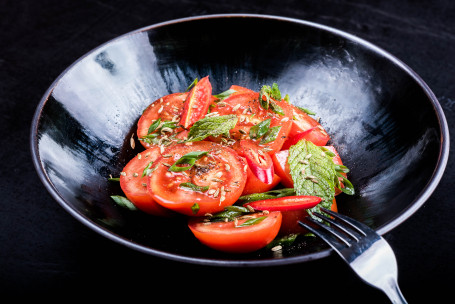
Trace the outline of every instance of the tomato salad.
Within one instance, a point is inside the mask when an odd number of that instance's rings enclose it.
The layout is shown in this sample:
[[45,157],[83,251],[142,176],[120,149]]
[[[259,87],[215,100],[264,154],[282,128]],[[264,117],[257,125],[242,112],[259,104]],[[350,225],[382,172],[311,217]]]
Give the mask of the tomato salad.
[[337,211],[335,196],[343,192],[352,195],[355,190],[346,175],[349,170],[343,164],[334,146],[329,144],[330,136],[311,112],[292,104],[288,95],[283,97],[276,83],[271,86],[264,85],[258,92],[238,85],[233,85],[226,91],[214,96],[208,75],[200,80],[196,79],[185,92],[169,94],[151,103],[142,113],[137,123],[137,137],[144,149],[126,164],[118,179],[124,195],[112,195],[113,200],[121,205],[140,210],[153,216],[170,217],[182,214],[188,221],[188,227],[201,243],[215,250],[236,253],[252,252],[273,244],[285,244],[285,240],[294,240],[300,233],[308,233],[296,222],[322,207]]

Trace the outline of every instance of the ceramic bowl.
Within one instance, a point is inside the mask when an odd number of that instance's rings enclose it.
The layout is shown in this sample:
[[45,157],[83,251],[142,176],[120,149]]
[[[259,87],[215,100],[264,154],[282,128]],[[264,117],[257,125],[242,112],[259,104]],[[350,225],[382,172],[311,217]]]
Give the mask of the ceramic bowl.
[[235,14],[192,17],[157,24],[134,31],[107,42],[86,54],[65,70],[50,87],[38,105],[31,127],[31,148],[35,167],[45,187],[61,206],[78,220],[103,236],[133,249],[159,257],[190,263],[233,266],[277,265],[309,261],[328,256],[332,250],[321,242],[303,240],[278,253],[266,249],[248,254],[228,254],[215,251],[203,246],[193,237],[184,220],[153,217],[140,212],[131,212],[116,205],[109,196],[120,192],[119,185],[108,181],[109,175],[117,176],[129,159],[143,148],[137,143],[133,149],[129,141],[136,131],[136,123],[141,113],[151,102],[167,94],[184,91],[195,78],[209,75],[214,92],[223,92],[233,83],[258,91],[263,84],[278,83],[282,93],[290,94],[292,103],[312,109],[322,118],[321,123],[332,136],[331,143],[337,147],[345,165],[351,169],[349,177],[357,192],[352,196],[342,194],[337,197],[339,211],[372,227],[380,234],[385,234],[410,217],[428,198],[436,188],[446,166],[449,151],[448,128],[441,106],[425,82],[404,63],[382,49],[352,35],[326,26],[300,20],[273,16]]

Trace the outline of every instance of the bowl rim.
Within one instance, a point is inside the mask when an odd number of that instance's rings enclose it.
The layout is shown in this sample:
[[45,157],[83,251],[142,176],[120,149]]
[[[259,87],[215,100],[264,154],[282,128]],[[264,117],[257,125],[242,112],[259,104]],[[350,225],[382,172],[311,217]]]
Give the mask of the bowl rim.
[[111,232],[101,226],[96,224],[79,212],[68,205],[55,187],[46,173],[41,162],[38,147],[37,132],[42,110],[58,83],[68,71],[85,58],[97,50],[125,37],[148,31],[169,25],[206,19],[244,18],[280,21],[299,24],[305,26],[318,29],[357,43],[370,50],[384,57],[396,65],[414,79],[424,91],[432,105],[439,123],[440,131],[442,136],[437,164],[428,183],[421,191],[412,204],[400,214],[375,231],[382,236],[391,231],[415,213],[428,199],[436,189],[444,173],[449,158],[449,129],[444,112],[436,96],[422,78],[412,69],[402,61],[384,49],[373,44],[357,36],[336,28],[318,23],[301,19],[265,14],[229,13],[227,14],[214,14],[185,17],[157,23],[139,28],[118,36],[103,43],[87,52],[62,71],[45,92],[37,106],[33,117],[30,132],[30,144],[32,160],[39,178],[47,190],[58,204],[80,222],[92,230],[109,239],[132,249],[158,257],[176,261],[202,265],[238,267],[253,266],[265,266],[284,265],[305,262],[319,259],[329,256],[334,250],[330,248],[317,252],[300,256],[278,258],[245,260],[216,259],[192,257],[157,250],[133,242]]

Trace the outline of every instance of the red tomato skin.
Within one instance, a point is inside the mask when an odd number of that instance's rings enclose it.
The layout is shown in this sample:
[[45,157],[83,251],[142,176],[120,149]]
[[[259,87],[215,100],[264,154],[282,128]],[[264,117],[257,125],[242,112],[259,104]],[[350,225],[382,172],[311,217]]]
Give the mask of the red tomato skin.
[[268,191],[272,189],[280,183],[281,179],[276,173],[275,175],[274,173],[272,182],[269,184],[267,184],[258,179],[253,173],[249,167],[248,166],[247,173],[247,179],[242,195],[246,195],[256,193],[260,193]]
[[[183,111],[184,102],[188,94],[189,93],[174,93],[162,97],[158,99],[149,105],[143,112],[138,121],[137,126],[137,137],[140,138],[148,134],[148,130],[153,121],[158,120],[156,119],[161,118],[161,121],[170,121],[176,116],[180,117]],[[141,145],[146,148],[149,148],[151,145],[140,140]],[[174,132],[180,132],[183,128],[177,128]]]
[[291,175],[290,173],[290,169],[289,165],[287,161],[289,153],[289,151],[287,150],[283,150],[273,154],[271,157],[274,165],[274,171],[281,179],[281,183],[284,187],[289,188],[293,188],[294,186],[293,180]]
[[190,91],[185,102],[183,112],[181,116],[180,124],[186,129],[190,127],[197,121],[203,118],[207,114],[209,106],[212,101],[212,88],[211,84],[209,80],[209,76],[207,76],[198,81],[197,83]]
[[307,139],[313,143],[318,146],[325,146],[330,139],[330,137],[324,129],[320,123],[306,113],[293,105],[289,105],[292,109],[292,113],[293,117],[291,130],[288,135],[291,138],[297,134],[308,130],[314,127],[316,127],[306,135]]
[[[156,202],[164,207],[188,216],[199,216],[209,213],[214,213],[222,210],[227,206],[234,204],[242,193],[246,183],[247,174],[244,168],[246,165],[237,153],[231,148],[207,141],[202,141],[198,142],[194,142],[190,145],[184,144],[177,144],[168,148],[165,153],[174,156],[170,158],[162,156],[155,162],[158,166],[156,170],[150,175],[147,181],[147,186],[148,192]],[[210,184],[212,177],[205,175],[214,173],[212,171],[199,174],[194,165],[193,167],[196,171],[192,173],[192,169],[181,172],[169,172],[168,167],[163,165],[163,163],[171,165],[181,157],[191,151],[209,151],[211,156],[200,158],[208,162],[213,161],[217,163],[218,172],[223,172],[223,182],[214,182]],[[177,186],[183,182],[189,182],[201,186],[210,185],[212,190],[214,183],[217,190],[223,187],[227,190],[224,201],[220,200],[221,194],[216,197],[208,192],[191,191],[182,189]],[[195,213],[192,208],[196,202],[199,206],[199,210]],[[223,152],[219,154],[210,153],[217,150],[222,150]],[[225,163],[230,166],[229,172],[225,170]]]
[[[298,233],[302,234],[309,233],[307,229],[298,224],[298,220],[306,223],[312,225],[306,218],[308,215],[307,211],[304,209],[300,210],[282,211],[282,223],[280,228],[279,235],[288,235],[294,233]],[[334,199],[330,209],[333,211],[338,212],[337,204],[335,199]]]
[[159,147],[152,147],[138,154],[132,159],[127,164],[123,169],[122,173],[120,176],[120,186],[126,197],[140,210],[146,213],[158,216],[168,217],[176,214],[170,210],[165,208],[160,205],[148,194],[147,189],[148,188],[142,185],[147,183],[147,176],[142,177],[143,170],[151,161],[155,161],[159,155]]
[[[235,227],[235,222],[222,222],[212,223],[208,225],[203,223],[198,219],[194,218],[189,221],[188,226],[198,240],[203,244],[215,250],[231,253],[247,253],[256,251],[266,246],[277,236],[281,226],[282,218],[281,212],[270,212],[264,220],[257,224],[243,227]],[[239,224],[245,221],[243,219]]]
[[232,86],[228,89],[236,91],[235,93],[232,94],[250,93],[256,93],[252,90],[238,85],[230,85]]

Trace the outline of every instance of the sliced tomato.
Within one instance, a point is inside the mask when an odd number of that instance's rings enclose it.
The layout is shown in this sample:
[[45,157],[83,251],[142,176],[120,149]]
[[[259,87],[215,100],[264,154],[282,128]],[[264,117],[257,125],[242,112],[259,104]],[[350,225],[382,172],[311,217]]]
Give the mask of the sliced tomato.
[[273,174],[273,179],[271,183],[267,184],[258,179],[253,173],[249,167],[248,166],[247,173],[247,179],[246,184],[243,191],[242,196],[245,195],[256,193],[260,193],[268,191],[272,189],[280,183],[281,179],[277,174]]
[[235,93],[232,94],[250,93],[254,93],[254,91],[244,87],[237,85],[231,85],[230,89],[236,91]]
[[282,147],[282,150],[286,150],[290,148],[290,146],[297,144],[299,141],[305,139],[314,143],[312,140],[314,140],[313,135],[313,133],[316,128],[317,127],[311,127],[311,128],[305,131],[298,133],[294,134],[293,136],[289,136],[287,140],[284,143]]
[[[165,154],[156,160],[157,167],[149,177],[147,183],[148,192],[158,203],[164,207],[189,216],[199,216],[220,211],[226,206],[234,204],[243,192],[247,175],[245,168],[245,164],[238,154],[231,148],[207,141],[201,141],[184,144],[176,144],[166,149]],[[201,157],[188,170],[177,172],[169,171],[171,165],[175,164],[181,157],[191,152],[208,152]],[[189,183],[204,190],[192,190],[181,185]]]
[[297,135],[297,134],[311,129],[312,130],[305,134],[305,138],[313,143],[318,146],[325,146],[330,139],[331,138],[319,122],[297,107],[293,105],[290,105],[292,112],[292,125],[291,129],[289,133],[289,137],[291,138]]
[[241,140],[233,145],[234,150],[241,156],[245,158],[248,167],[255,176],[263,183],[269,185],[273,183],[274,177],[274,171],[273,162],[269,154],[264,152],[261,147],[251,140]]
[[197,121],[204,117],[207,113],[210,105],[213,99],[212,92],[212,87],[208,75],[197,82],[197,83],[190,91],[185,102],[184,109],[181,118],[180,123],[186,130],[191,126]]
[[259,200],[244,204],[244,206],[249,206],[256,210],[265,211],[263,210],[274,211],[287,211],[307,209],[314,207],[321,202],[321,198],[317,196],[285,196],[287,197],[282,197],[270,199]]
[[290,173],[290,169],[289,165],[287,161],[289,155],[289,151],[287,150],[282,150],[280,151],[275,153],[271,156],[274,166],[274,171],[281,179],[281,184],[287,188],[293,188],[294,186],[293,180],[291,175]]
[[167,209],[156,203],[156,201],[147,193],[147,178],[146,174],[148,166],[154,162],[160,155],[160,148],[156,146],[139,153],[126,164],[120,176],[120,186],[126,197],[139,209],[149,214],[160,216],[169,216],[175,214],[171,210]]
[[280,229],[282,217],[281,212],[275,211],[267,214],[255,213],[251,217],[256,218],[265,217],[261,222],[246,226],[240,226],[248,220],[242,219],[237,221],[223,222],[212,222],[208,223],[203,221],[199,218],[193,218],[189,220],[189,227],[197,239],[203,244],[213,249],[225,252],[234,253],[246,253],[256,251],[264,247],[272,241],[277,235]]
[[[301,221],[306,223],[311,224],[311,223],[305,219],[308,215],[307,211],[304,209],[298,210],[286,211],[282,212],[282,224],[278,235],[286,235],[294,233],[298,233],[303,234],[308,233],[308,230],[301,226],[297,221]],[[333,211],[338,212],[337,204],[334,198],[330,209]]]
[[270,108],[266,110],[259,104],[259,93],[248,90],[248,92],[244,92],[237,94],[235,93],[224,99],[222,103],[218,103],[211,111],[216,112],[220,115],[228,115],[232,114],[237,115],[238,119],[236,126],[230,130],[230,137],[236,140],[250,139],[250,129],[254,126],[270,118],[270,128],[280,128],[272,141],[268,142],[264,142],[264,136],[252,139],[270,154],[280,150],[284,142],[287,138],[292,126],[292,112],[289,104],[284,101],[275,101],[278,106],[283,110],[284,115],[277,114]]
[[[188,93],[176,93],[164,96],[158,99],[147,107],[143,112],[138,121],[137,126],[137,135],[140,140],[140,142],[145,148],[149,148],[152,145],[143,140],[142,141],[143,137],[148,135],[150,126],[159,119],[161,119],[161,122],[170,121],[174,121],[178,122],[183,112],[184,104]],[[182,128],[173,129],[171,133],[176,133],[182,131]]]

